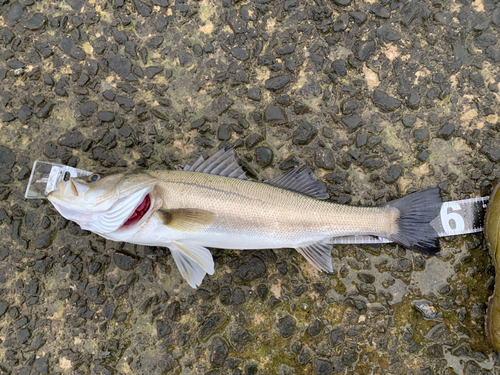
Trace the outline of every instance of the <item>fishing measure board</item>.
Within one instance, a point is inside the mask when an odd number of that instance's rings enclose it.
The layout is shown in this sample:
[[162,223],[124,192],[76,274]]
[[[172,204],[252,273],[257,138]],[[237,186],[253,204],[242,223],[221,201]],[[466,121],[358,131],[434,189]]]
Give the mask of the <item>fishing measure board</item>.
[[[484,218],[489,197],[481,197],[455,201],[445,202],[441,204],[439,215],[431,222],[431,224],[440,237],[459,235],[481,232],[484,226]],[[35,161],[27,187],[25,198],[32,199],[41,199],[46,198],[51,191],[57,190],[57,185],[60,180],[67,180],[72,177],[81,177],[90,175],[92,172],[54,163],[39,161]],[[374,236],[346,236],[332,239],[332,244],[370,244],[391,243],[387,239]]]

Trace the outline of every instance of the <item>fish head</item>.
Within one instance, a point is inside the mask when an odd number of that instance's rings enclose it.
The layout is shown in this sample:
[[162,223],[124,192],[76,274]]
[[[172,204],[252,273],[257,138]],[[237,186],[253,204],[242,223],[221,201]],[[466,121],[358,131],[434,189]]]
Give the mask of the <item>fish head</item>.
[[84,229],[92,231],[105,236],[110,233],[139,225],[150,215],[155,203],[154,198],[151,193],[155,186],[156,180],[145,172],[126,172],[108,175],[104,175],[96,173],[84,178],[72,178],[58,183],[58,189],[48,195],[49,200],[63,217],[77,223]]

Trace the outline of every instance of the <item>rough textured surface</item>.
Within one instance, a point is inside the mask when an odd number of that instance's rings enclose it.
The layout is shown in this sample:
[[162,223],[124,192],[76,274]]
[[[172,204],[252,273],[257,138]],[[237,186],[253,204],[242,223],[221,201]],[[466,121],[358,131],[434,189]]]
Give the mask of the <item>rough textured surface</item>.
[[214,249],[215,275],[206,278],[198,290],[191,289],[182,279],[167,249],[110,242],[61,218],[46,201],[25,201],[24,191],[34,160],[42,159],[103,173],[138,168],[175,168],[215,152],[220,147],[234,147],[249,172],[265,181],[295,166],[306,164],[327,184],[332,202],[376,205],[421,188],[439,185],[446,201],[488,195],[500,176],[499,114],[500,8],[494,1],[405,1],[358,2],[349,0],[320,1],[136,0],[43,2],[0,0],[0,356],[0,373],[145,374],[498,374],[498,362],[484,336],[484,314],[494,272],[480,234],[442,239],[442,257],[427,258],[393,245],[375,246],[341,245],[332,250],[334,274],[318,273],[294,250],[230,251]]

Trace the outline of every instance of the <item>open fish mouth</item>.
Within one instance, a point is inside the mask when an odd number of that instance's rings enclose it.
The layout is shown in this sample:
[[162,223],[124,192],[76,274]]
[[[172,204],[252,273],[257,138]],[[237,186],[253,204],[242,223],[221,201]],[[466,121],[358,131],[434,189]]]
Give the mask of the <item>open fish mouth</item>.
[[137,207],[135,210],[124,223],[119,229],[120,230],[121,230],[132,225],[136,224],[141,221],[143,217],[147,214],[151,206],[151,199],[150,194],[147,194],[142,201]]

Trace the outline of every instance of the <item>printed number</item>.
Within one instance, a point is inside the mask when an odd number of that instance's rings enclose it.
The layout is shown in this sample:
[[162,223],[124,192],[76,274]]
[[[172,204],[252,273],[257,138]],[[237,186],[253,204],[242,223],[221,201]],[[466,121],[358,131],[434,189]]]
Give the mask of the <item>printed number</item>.
[[[445,233],[462,232],[465,228],[465,223],[463,217],[458,213],[453,211],[460,211],[461,207],[458,203],[454,202],[449,202],[442,205],[440,212],[441,220]],[[450,224],[453,222],[455,228],[452,228]],[[451,210],[451,212],[448,212],[449,207]]]

